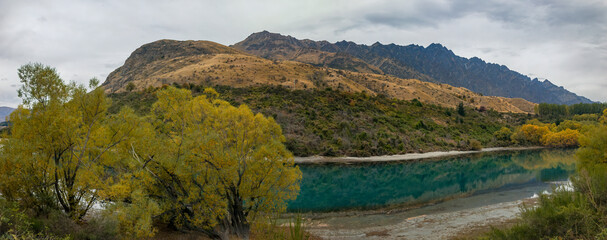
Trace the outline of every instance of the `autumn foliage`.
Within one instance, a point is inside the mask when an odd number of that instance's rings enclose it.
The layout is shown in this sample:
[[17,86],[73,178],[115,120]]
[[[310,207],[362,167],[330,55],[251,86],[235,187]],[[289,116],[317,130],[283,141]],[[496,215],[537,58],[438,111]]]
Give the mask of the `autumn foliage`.
[[579,130],[566,129],[559,132],[552,132],[548,133],[542,137],[541,141],[543,146],[558,147],[563,147],[578,146],[579,144],[578,140],[579,136]]
[[522,126],[512,134],[512,139],[515,143],[547,146],[552,147],[574,147],[579,145],[578,139],[580,134],[578,129],[582,128],[580,124],[572,121],[566,121],[562,123],[558,127],[553,124],[543,124],[537,121],[533,121]]
[[12,126],[10,134],[3,135],[0,150],[0,193],[3,198],[39,215],[60,210],[76,222],[81,222],[94,205],[103,204],[105,214],[116,220],[122,237],[129,239],[153,237],[160,222],[177,230],[202,232],[213,238],[226,238],[231,235],[248,238],[250,224],[265,215],[286,210],[286,201],[296,198],[299,189],[300,171],[294,164],[293,156],[284,145],[285,140],[280,127],[273,119],[254,113],[245,105],[235,107],[217,98],[218,94],[212,89],[206,89],[203,95],[193,97],[190,91],[167,87],[157,92],[158,101],[153,105],[151,115],[140,117],[127,107],[114,114],[107,114],[109,101],[95,79],[91,80],[89,92],[84,86],[63,83],[54,69],[38,64],[28,64],[18,70],[24,86],[18,91],[24,102],[11,116]]

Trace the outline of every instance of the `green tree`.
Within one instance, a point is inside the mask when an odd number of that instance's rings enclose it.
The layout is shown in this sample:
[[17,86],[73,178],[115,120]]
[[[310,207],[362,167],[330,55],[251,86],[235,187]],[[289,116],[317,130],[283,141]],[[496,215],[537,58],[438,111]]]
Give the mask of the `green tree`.
[[135,88],[135,84],[133,82],[129,82],[126,87],[126,91],[128,92],[132,92]]
[[[10,135],[4,136],[0,156],[0,193],[9,200],[19,202],[27,208],[35,209],[38,214],[58,207],[74,219],[81,219],[99,198],[99,194],[111,183],[113,177],[108,169],[115,164],[115,147],[130,138],[134,116],[131,111],[125,110],[116,115],[106,116],[106,110],[109,104],[102,88],[97,88],[88,93],[86,87],[73,84],[64,84],[54,69],[40,64],[28,64],[19,68],[19,76],[23,85],[18,92],[24,103],[11,116],[12,126]],[[90,82],[93,87],[99,82],[93,78]]]
[[465,109],[463,104],[464,103],[460,102],[457,107],[457,111],[459,115],[464,116],[466,115]]
[[502,127],[501,129],[495,132],[494,131],[494,136],[497,140],[502,141],[509,141],[512,134],[512,132],[509,128],[505,127]]

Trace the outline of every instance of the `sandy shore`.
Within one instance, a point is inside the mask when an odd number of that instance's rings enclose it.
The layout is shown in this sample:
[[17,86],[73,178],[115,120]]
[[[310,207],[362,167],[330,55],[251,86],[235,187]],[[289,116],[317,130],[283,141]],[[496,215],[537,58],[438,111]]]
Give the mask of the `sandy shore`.
[[541,149],[545,147],[497,147],[495,148],[487,148],[476,151],[451,151],[437,152],[417,153],[413,153],[398,155],[372,156],[373,157],[325,157],[321,156],[303,157],[295,157],[294,159],[296,164],[306,164],[329,163],[356,163],[377,162],[406,161],[428,159],[449,157],[472,154],[490,152],[511,151],[528,150]]

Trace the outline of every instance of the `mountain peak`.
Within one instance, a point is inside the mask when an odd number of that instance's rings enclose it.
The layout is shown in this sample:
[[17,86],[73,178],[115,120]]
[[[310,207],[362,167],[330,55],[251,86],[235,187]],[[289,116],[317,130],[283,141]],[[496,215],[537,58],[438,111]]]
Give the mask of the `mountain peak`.
[[383,46],[379,41],[376,41],[375,43],[371,45],[372,47]]
[[344,40],[332,44],[325,41],[299,40],[290,36],[261,32],[268,36],[251,41],[252,35],[244,41],[234,45],[235,48],[263,57],[281,60],[290,60],[342,69],[367,72],[374,68],[383,73],[406,79],[413,78],[429,82],[444,83],[458,87],[464,87],[485,95],[521,98],[538,103],[542,102],[562,104],[571,104],[590,101],[563,88],[556,87],[550,82],[538,84],[526,76],[511,70],[507,66],[486,62],[478,57],[466,58],[458,56],[446,47],[439,43],[433,43],[425,47],[417,45],[400,46],[395,44],[383,45],[378,41],[370,45],[364,45]]
[[432,43],[426,48],[431,49],[445,49],[447,48],[442,45],[443,44],[437,43]]

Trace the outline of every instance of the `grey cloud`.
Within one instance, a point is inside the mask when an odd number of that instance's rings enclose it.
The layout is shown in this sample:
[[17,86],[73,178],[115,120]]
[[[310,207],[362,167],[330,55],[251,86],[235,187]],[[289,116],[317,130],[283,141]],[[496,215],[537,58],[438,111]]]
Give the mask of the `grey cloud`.
[[607,3],[599,1],[594,2],[586,1],[565,1],[561,0],[559,1],[545,1],[543,5],[548,8],[547,14],[546,18],[550,24],[558,26],[565,24],[581,25],[584,26],[600,24],[605,24],[607,20]]
[[[413,16],[410,17],[406,16],[393,16],[382,14],[370,14],[365,17],[366,20],[374,24],[382,24],[394,27],[402,28],[403,27],[417,27],[419,26],[424,27],[428,26],[435,27],[438,25],[435,22],[428,19],[421,18]],[[354,27],[349,27],[349,29],[354,28]]]
[[[357,1],[335,0],[288,1],[266,0],[253,2],[244,0],[228,1],[183,0],[169,1],[152,0],[143,2],[114,0],[86,1],[59,0],[52,2],[35,1],[3,1],[0,11],[0,71],[4,80],[0,79],[0,104],[9,101],[19,102],[13,89],[7,87],[18,82],[16,71],[19,66],[31,61],[44,63],[56,67],[65,80],[75,80],[85,84],[92,76],[104,77],[124,62],[131,52],[143,44],[160,39],[209,40],[228,45],[238,42],[253,32],[267,30],[301,38],[335,41],[345,40],[369,44],[377,41],[385,43],[426,45],[433,42],[438,42],[453,50],[456,54],[468,57],[478,56],[486,61],[505,65],[518,72],[530,72],[596,100],[607,101],[605,81],[607,58],[607,10],[606,3],[599,1],[539,0],[530,1],[516,0],[457,0]],[[582,79],[584,87],[575,88]]]

